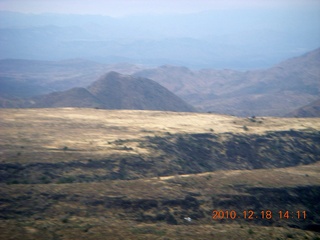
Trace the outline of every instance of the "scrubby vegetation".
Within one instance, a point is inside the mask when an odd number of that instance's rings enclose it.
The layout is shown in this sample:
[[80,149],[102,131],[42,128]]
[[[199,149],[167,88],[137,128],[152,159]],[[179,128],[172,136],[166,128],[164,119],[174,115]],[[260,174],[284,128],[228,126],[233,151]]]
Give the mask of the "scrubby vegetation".
[[[292,119],[293,125],[286,119],[248,118],[244,119],[207,114],[194,114],[155,112],[122,112],[90,110],[91,114],[83,114],[86,110],[40,110],[36,112],[28,110],[16,110],[13,123],[9,114],[0,115],[3,120],[0,134],[4,139],[0,144],[0,239],[99,239],[157,239],[291,239],[318,239],[319,230],[320,167],[319,163],[320,149],[320,128],[314,120],[301,124],[299,119]],[[270,210],[275,216],[269,220],[260,218],[212,219],[213,209],[235,211],[239,214],[250,209],[257,215],[263,210]],[[292,218],[279,220],[275,217],[280,210],[306,211],[307,219]],[[146,116],[149,125],[140,126],[136,121]],[[37,130],[25,127],[37,123]],[[242,125],[248,126],[248,131],[243,130]],[[159,124],[158,119],[166,119]],[[66,114],[71,117],[66,121]],[[170,123],[171,118],[177,122]]]

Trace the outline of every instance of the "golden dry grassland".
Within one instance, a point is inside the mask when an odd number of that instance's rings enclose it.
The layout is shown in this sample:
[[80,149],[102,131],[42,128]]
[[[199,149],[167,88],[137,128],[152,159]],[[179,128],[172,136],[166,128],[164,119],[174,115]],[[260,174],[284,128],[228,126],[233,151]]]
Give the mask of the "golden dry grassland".
[[[131,154],[143,154],[147,150],[138,146],[141,138],[148,136],[162,135],[168,133],[225,133],[262,134],[268,131],[301,130],[320,130],[320,120],[316,118],[281,118],[269,117],[241,118],[224,115],[204,113],[189,113],[133,110],[105,110],[70,108],[61,108],[59,109],[0,109],[0,116],[0,161],[5,161],[10,155],[10,161],[16,161],[20,162],[27,161],[51,161],[54,157],[56,161],[65,161],[77,159],[81,156],[103,156],[122,152],[121,140],[132,140],[125,145]],[[13,157],[22,152],[25,158]],[[36,152],[38,157],[32,157]],[[65,149],[72,150],[66,153]]]
[[[0,227],[0,239],[48,239],[57,240],[90,239],[98,240],[107,239],[229,239],[299,239],[320,240],[319,232],[291,228],[285,221],[268,225],[260,222],[256,224],[246,221],[215,221],[209,217],[214,205],[223,206],[224,200],[231,201],[239,198],[239,208],[246,205],[246,198],[258,199],[274,209],[285,207],[294,209],[313,208],[310,204],[299,201],[299,196],[295,196],[299,190],[320,189],[320,161],[311,164],[282,168],[243,170],[221,170],[210,172],[153,177],[131,180],[113,180],[101,179],[85,182],[59,183],[55,182],[15,184],[0,183],[0,208],[1,212]],[[312,132],[320,131],[320,118],[290,118],[258,117],[240,118],[231,116],[208,113],[192,113],[126,110],[109,110],[70,108],[50,109],[0,109],[0,165],[6,166],[1,174],[14,174],[15,168],[10,168],[11,164],[17,167],[41,163],[69,163],[67,174],[77,176],[86,175],[101,176],[114,170],[109,169],[70,167],[74,162],[87,164],[90,158],[108,160],[108,156],[154,156],[160,153],[141,145],[141,140],[147,141],[148,137],[160,136],[164,138],[173,134],[222,133],[242,134],[248,136],[252,134],[262,135],[268,132],[286,131],[290,130]],[[150,216],[155,217],[164,214],[177,218],[179,224],[169,224],[166,220],[153,222],[140,220]],[[273,191],[277,193],[282,191],[289,197],[298,200],[287,205],[273,195]],[[205,214],[191,223],[183,222],[183,214],[198,214],[198,211]],[[186,196],[194,200],[198,207],[182,208],[179,203],[186,204]],[[271,202],[255,195],[263,193],[265,188],[271,195]],[[136,203],[142,202],[156,202],[156,206],[145,209]],[[129,205],[123,206],[117,205],[117,199]],[[114,169],[120,168],[120,163],[116,163]],[[93,171],[88,174],[83,171]]]

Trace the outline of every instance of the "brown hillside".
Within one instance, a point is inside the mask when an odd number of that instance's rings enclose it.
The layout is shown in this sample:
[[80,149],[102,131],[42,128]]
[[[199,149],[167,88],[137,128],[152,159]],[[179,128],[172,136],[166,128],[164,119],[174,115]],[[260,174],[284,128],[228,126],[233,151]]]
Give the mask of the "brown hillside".
[[303,107],[291,112],[285,116],[288,117],[320,117],[320,99],[317,100]]
[[154,81],[144,78],[125,75],[115,72],[111,72],[104,75],[94,82],[87,88],[73,88],[67,91],[55,92],[49,94],[37,96],[26,100],[20,99],[0,99],[0,103],[3,108],[15,107],[30,108],[43,108],[66,107],[80,107],[91,108],[114,109],[156,110],[190,112],[195,111],[196,110],[171,92]]
[[105,109],[127,109],[150,110],[180,111],[186,111],[184,112],[194,111],[194,108],[187,104],[178,97],[159,84],[151,80],[145,78],[129,76],[130,75],[123,75],[116,72],[110,72],[99,79],[88,87],[88,90],[105,104]]
[[210,111],[241,116],[263,115],[264,116],[283,116],[284,113],[295,110],[298,106],[303,106],[317,99],[320,93],[320,48],[298,57],[287,60],[269,69],[245,72],[229,70],[223,70],[205,69],[197,71],[192,71],[186,68],[170,66],[163,66],[158,68],[143,70],[135,74],[155,80],[191,104],[205,111]]
[[85,88],[74,88],[67,91],[61,92],[56,92],[41,96],[35,97],[27,101],[24,107],[35,107],[39,108],[54,107],[103,107],[103,104],[93,95]]

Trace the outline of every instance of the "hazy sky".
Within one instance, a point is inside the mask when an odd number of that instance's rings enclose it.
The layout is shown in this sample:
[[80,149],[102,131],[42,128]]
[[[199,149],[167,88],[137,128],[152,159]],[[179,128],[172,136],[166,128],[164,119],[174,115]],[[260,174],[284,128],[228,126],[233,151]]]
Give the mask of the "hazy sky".
[[156,14],[189,13],[213,10],[232,9],[289,9],[314,8],[319,9],[319,15],[320,13],[320,0],[0,0],[0,10],[30,13],[50,13],[48,12],[61,13],[90,14],[99,14],[111,16],[119,16],[143,14]]
[[[287,58],[301,54],[319,47],[320,43],[320,0],[0,0],[0,11],[8,11],[39,14],[45,13],[105,15],[120,18],[114,19],[86,16],[26,15],[0,14],[0,28],[4,28],[2,34],[7,34],[0,39],[0,53],[7,58],[47,59],[49,55],[52,59],[87,58],[97,61],[101,59],[116,61],[148,62],[152,58],[156,64],[167,64],[170,59],[171,64],[202,67],[210,66],[234,68],[242,68],[263,67]],[[15,35],[5,30],[9,27],[17,27]],[[81,41],[81,44],[73,44],[71,49],[68,41]],[[20,26],[27,27],[29,31],[20,31]],[[53,51],[51,46],[56,44],[59,51]],[[34,30],[31,26],[42,26],[43,28]],[[67,27],[78,28],[73,32]],[[107,44],[98,42],[108,40]],[[245,58],[249,64],[243,63]]]

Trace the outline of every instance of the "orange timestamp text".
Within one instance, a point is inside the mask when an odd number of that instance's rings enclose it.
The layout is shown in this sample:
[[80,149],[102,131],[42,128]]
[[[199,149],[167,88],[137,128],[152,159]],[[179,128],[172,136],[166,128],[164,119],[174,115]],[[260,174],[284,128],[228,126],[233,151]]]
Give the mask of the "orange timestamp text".
[[236,219],[246,219],[250,220],[259,219],[264,219],[268,220],[275,219],[279,220],[284,219],[300,219],[302,220],[307,218],[307,212],[298,210],[298,211],[281,210],[277,211],[265,210],[258,211],[250,210],[239,211],[233,210],[213,210],[212,213],[212,219],[216,220],[229,219],[235,220]]

